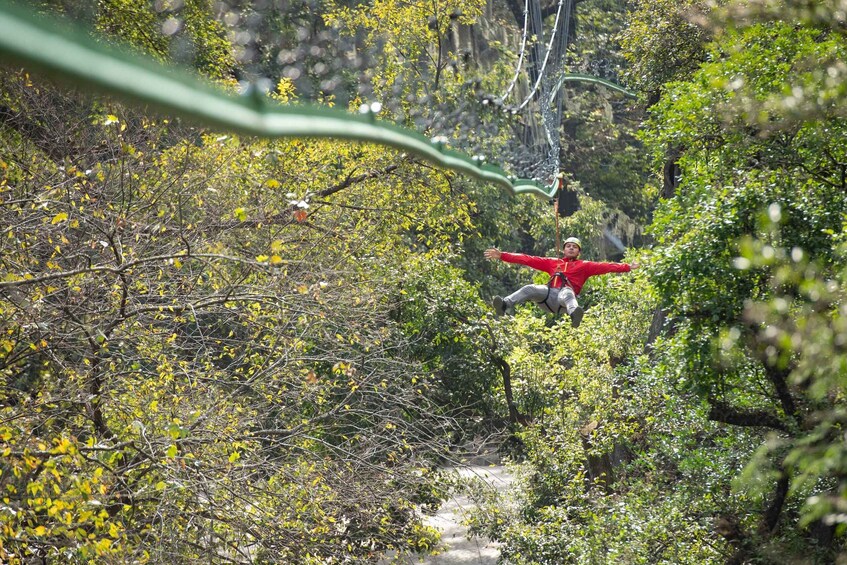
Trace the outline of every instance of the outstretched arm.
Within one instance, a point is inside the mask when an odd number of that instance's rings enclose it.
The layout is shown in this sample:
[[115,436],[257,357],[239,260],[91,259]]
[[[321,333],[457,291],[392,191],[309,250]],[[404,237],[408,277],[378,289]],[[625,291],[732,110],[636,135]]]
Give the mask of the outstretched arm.
[[636,269],[639,265],[636,263],[629,264],[625,263],[601,262],[585,261],[583,264],[587,275],[590,276],[602,275],[610,273],[630,272],[632,270]]
[[517,253],[503,252],[495,248],[490,248],[484,251],[484,256],[491,260],[500,260],[505,262],[527,266],[531,268],[552,274],[556,268],[558,260],[554,258],[539,257]]

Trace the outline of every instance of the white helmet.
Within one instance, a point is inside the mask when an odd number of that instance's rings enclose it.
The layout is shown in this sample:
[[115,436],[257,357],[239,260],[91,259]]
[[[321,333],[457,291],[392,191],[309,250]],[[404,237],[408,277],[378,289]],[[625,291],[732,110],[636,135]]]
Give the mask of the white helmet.
[[578,238],[574,237],[568,237],[564,242],[564,246],[568,243],[572,243],[576,245],[581,249],[581,242]]

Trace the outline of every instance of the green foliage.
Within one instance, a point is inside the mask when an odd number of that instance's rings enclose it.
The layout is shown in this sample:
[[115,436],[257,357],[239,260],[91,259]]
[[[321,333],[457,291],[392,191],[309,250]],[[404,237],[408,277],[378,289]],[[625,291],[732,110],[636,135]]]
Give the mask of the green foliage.
[[[800,331],[817,316],[807,309],[826,285],[815,280],[838,277],[840,258],[838,247],[845,210],[842,169],[843,148],[838,142],[845,124],[841,118],[823,111],[811,119],[798,119],[791,109],[791,84],[815,73],[808,70],[810,61],[827,61],[845,48],[842,37],[799,26],[773,22],[725,31],[709,49],[710,59],[688,81],[668,84],[644,137],[659,161],[670,147],[682,148],[682,181],[674,198],[660,204],[650,228],[657,241],[649,271],[661,303],[675,319],[676,333],[660,346],[667,348],[668,368],[682,391],[694,392],[706,401],[708,419],[738,431],[729,445],[738,459],[750,465],[734,482],[736,502],[725,501],[719,509],[724,530],[717,530],[732,543],[735,559],[773,559],[775,555],[811,555],[830,560],[843,543],[829,513],[837,506],[838,472],[825,472],[827,456],[807,446],[826,444],[829,423],[818,429],[818,422],[838,420],[839,391],[828,375],[840,372],[816,358],[823,372],[807,379],[800,370],[831,337]],[[837,311],[825,297],[817,309],[829,321]],[[819,378],[830,393],[824,397],[811,392],[809,385]]]
[[[767,299],[751,303],[746,310],[746,316],[757,324],[758,330],[754,337],[763,347],[769,363],[790,372],[789,382],[802,394],[805,410],[803,431],[789,436],[773,436],[751,462],[739,486],[755,492],[763,477],[779,472],[772,462],[782,460],[791,471],[791,492],[801,500],[799,525],[807,528],[821,521],[830,526],[837,526],[835,534],[844,534],[844,524],[839,515],[845,506],[843,476],[844,454],[840,431],[843,427],[844,368],[845,359],[839,343],[843,340],[845,317],[843,305],[843,268],[831,269],[799,248],[773,247],[760,240],[749,240],[743,245],[739,263],[743,269],[766,267],[772,270],[771,293]],[[738,347],[738,331],[729,331],[722,343],[723,349],[731,351]]]
[[[591,87],[576,82],[563,87],[564,105],[561,169],[573,177],[576,187],[593,199],[603,201],[611,210],[619,210],[643,225],[647,220],[654,197],[649,190],[644,190],[648,173],[648,156],[641,148],[635,134],[643,117],[643,108],[637,103],[601,86]],[[627,63],[622,56],[619,39],[626,21],[627,3],[614,0],[581,2],[576,9],[576,36],[570,50],[568,71],[601,77],[620,83],[627,70]]]
[[[513,513],[488,508],[475,524],[477,529],[504,542],[504,555],[514,563],[587,563],[591,562],[662,563],[719,562],[725,547],[713,537],[713,520],[724,508],[740,506],[740,498],[726,496],[735,457],[736,439],[703,421],[702,405],[693,396],[679,397],[671,377],[658,370],[677,357],[657,360],[641,344],[651,312],[650,288],[643,279],[624,276],[591,279],[592,292],[599,296],[578,331],[559,324],[545,330],[520,333],[533,336],[525,351],[512,359],[517,374],[528,370],[544,376],[534,384],[546,400],[546,408],[533,414],[539,426],[521,434],[527,448],[526,480],[518,509]],[[523,369],[533,358],[542,365]],[[520,386],[532,386],[533,379],[526,379]]]
[[189,0],[177,3],[160,2],[156,4],[139,0],[100,0],[97,5],[96,29],[108,36],[124,42],[161,61],[175,60],[182,64],[190,66],[206,76],[216,79],[230,79],[234,68],[235,60],[232,43],[226,39],[223,25],[216,20],[210,3],[205,0]]
[[[766,105],[759,104],[754,99],[746,98],[744,102],[759,106],[750,116],[763,124],[767,123],[769,112],[776,108],[782,116],[782,124],[816,120],[823,116],[843,115],[847,82],[845,78],[846,67],[836,52],[828,54],[822,51],[801,62],[780,88],[774,90]],[[756,0],[752,2],[731,2],[716,13],[711,24],[720,34],[726,29],[735,30],[758,25],[764,22],[793,22],[822,33],[822,37],[844,38],[843,7],[838,0],[821,0],[814,2],[799,0]]]
[[[733,104],[733,84],[745,83],[747,90],[765,98],[792,70],[792,61],[805,60],[815,49],[830,49],[828,43],[820,43],[813,33],[781,26],[750,29],[736,38],[742,45],[718,63],[707,64],[691,83],[678,83],[656,107],[652,143],[659,154],[664,146],[677,145],[687,148],[680,162],[685,176],[677,197],[662,204],[656,213],[652,229],[659,244],[653,263],[654,280],[665,304],[671,305],[704,335],[712,334],[714,328],[737,320],[746,301],[764,293],[769,273],[763,270],[739,272],[733,265],[737,241],[748,234],[782,245],[799,246],[825,261],[832,260],[832,231],[839,229],[844,200],[838,188],[839,168],[834,162],[842,150],[829,135],[845,126],[840,120],[804,124],[789,131],[761,137],[740,118],[728,118]],[[759,216],[769,204],[779,209],[785,227],[777,232],[766,230]],[[785,64],[773,65],[771,54],[776,53]],[[834,157],[825,163],[820,154]],[[702,363],[709,364],[707,351]]]
[[98,26],[99,30],[138,48],[161,61],[168,59],[167,37],[160,33],[160,27],[161,23],[152,7],[147,3],[138,2],[134,0],[109,0],[102,4]]
[[[414,506],[434,481],[427,463],[439,457],[456,427],[429,398],[431,375],[422,362],[407,355],[409,340],[390,318],[410,256],[437,257],[462,237],[468,225],[468,204],[452,191],[447,177],[422,175],[419,165],[377,148],[302,141],[262,142],[210,134],[191,137],[165,120],[154,120],[104,101],[93,105],[20,76],[5,76],[6,102],[31,121],[7,122],[0,138],[0,189],[3,201],[2,302],[0,472],[3,489],[3,562],[22,562],[34,558],[78,562],[131,558],[143,561],[213,561],[235,552],[259,552],[267,561],[329,563],[355,556],[367,560],[387,550],[429,551],[437,535],[421,523]],[[42,130],[65,131],[83,114],[81,140],[31,135]],[[56,98],[73,110],[59,115],[48,111]]]
[[706,31],[690,20],[696,13],[706,11],[709,3],[698,0],[688,0],[681,2],[674,0],[639,0],[633,4],[628,24],[621,34],[621,44],[624,56],[631,65],[626,71],[629,84],[651,97],[652,101],[656,101],[663,86],[667,83],[688,78],[706,58],[705,45],[710,39]]
[[[476,285],[468,283],[463,273],[450,265],[448,257],[423,260],[417,259],[407,264],[402,285],[398,290],[402,297],[396,315],[404,333],[414,340],[410,354],[424,362],[428,372],[432,373],[435,387],[430,394],[444,407],[455,407],[466,414],[475,413],[490,416],[503,411],[506,406],[501,396],[492,396],[491,392],[499,388],[498,369],[493,360],[503,339],[501,332],[493,325],[492,315],[487,305],[481,301]],[[465,429],[462,433],[469,434],[473,431]]]

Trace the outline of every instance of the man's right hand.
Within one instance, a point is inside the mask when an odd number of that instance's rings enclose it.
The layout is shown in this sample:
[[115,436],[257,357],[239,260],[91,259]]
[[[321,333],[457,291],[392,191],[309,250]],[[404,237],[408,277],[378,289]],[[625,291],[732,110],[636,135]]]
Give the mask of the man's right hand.
[[500,260],[502,255],[501,251],[495,248],[490,248],[484,251],[484,255],[487,259],[494,260]]

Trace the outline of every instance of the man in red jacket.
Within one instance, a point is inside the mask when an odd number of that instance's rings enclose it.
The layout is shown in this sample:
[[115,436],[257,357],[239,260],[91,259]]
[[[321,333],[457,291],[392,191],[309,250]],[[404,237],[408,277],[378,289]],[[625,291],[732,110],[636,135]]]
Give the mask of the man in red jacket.
[[503,252],[495,248],[487,249],[484,253],[485,258],[520,264],[548,273],[552,279],[545,285],[533,284],[525,286],[504,298],[495,295],[493,302],[496,313],[501,316],[508,310],[518,304],[528,301],[538,304],[544,310],[557,314],[563,307],[571,318],[573,327],[579,327],[584,311],[578,304],[576,297],[589,277],[615,272],[628,272],[638,267],[637,264],[583,261],[579,259],[581,248],[581,241],[573,236],[565,240],[563,259],[558,259]]

